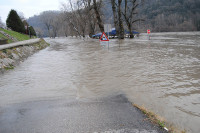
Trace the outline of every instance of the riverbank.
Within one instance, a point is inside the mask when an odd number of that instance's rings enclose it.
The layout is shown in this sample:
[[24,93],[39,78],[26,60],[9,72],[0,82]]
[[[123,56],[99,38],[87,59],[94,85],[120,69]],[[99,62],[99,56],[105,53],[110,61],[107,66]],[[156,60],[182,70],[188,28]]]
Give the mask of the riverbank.
[[32,39],[18,42],[2,45],[0,45],[0,73],[2,73],[7,70],[12,69],[18,64],[31,55],[36,52],[49,46],[48,42],[47,44],[43,39],[36,38],[38,39]]

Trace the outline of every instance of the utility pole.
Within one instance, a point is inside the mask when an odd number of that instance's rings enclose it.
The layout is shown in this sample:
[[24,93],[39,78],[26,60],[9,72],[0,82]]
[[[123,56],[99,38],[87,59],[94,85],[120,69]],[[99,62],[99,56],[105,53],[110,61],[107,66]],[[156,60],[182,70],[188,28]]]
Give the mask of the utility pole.
[[30,30],[30,26],[28,26],[29,32],[29,37],[31,38]]

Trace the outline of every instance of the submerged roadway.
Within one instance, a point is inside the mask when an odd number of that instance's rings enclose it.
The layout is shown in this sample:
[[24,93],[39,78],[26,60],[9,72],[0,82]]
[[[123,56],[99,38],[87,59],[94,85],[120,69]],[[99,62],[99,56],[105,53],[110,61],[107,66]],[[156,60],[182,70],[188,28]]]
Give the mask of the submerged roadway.
[[[96,98],[89,98],[89,91],[84,94],[81,89],[77,95],[77,88],[85,88],[79,84],[85,85],[85,79],[80,80],[80,75],[77,75],[78,71],[81,67],[75,70],[78,66],[78,62],[75,66],[72,61],[79,62],[79,59],[76,60],[77,54],[77,49],[80,50],[77,46],[76,49],[69,49],[75,45],[75,41],[68,45],[63,46],[55,41],[48,41],[51,45],[50,47],[37,53],[23,62],[17,67],[15,69],[0,75],[0,129],[0,133],[158,133],[167,132],[157,126],[151,123],[144,114],[132,105],[123,94],[115,93],[109,94],[105,87],[101,89],[92,90],[96,85],[89,90],[97,93],[95,95],[101,95],[99,91],[104,91],[103,96]],[[84,95],[84,99],[80,96]],[[65,51],[69,52],[67,55]]]

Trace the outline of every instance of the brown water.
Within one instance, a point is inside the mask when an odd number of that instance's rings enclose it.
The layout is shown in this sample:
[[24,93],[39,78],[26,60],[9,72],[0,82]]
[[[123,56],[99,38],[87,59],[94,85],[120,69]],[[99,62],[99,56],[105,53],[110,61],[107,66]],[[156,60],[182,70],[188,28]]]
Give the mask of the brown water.
[[185,128],[191,132],[198,133],[200,130],[200,46],[200,32],[187,32],[185,33],[157,33],[151,34],[151,41],[144,33],[140,37],[132,40],[126,39],[123,41],[111,40],[109,49],[105,46],[100,46],[98,40],[93,40],[87,39],[84,41],[80,39],[70,38],[46,39],[52,45],[48,48],[37,53],[30,57],[13,70],[0,75],[0,108],[9,104],[18,103],[29,101],[35,101],[43,99],[49,100],[52,99],[66,99],[89,100],[121,94],[125,94],[130,101],[140,105],[142,105],[164,117],[167,121],[176,125],[183,129]]

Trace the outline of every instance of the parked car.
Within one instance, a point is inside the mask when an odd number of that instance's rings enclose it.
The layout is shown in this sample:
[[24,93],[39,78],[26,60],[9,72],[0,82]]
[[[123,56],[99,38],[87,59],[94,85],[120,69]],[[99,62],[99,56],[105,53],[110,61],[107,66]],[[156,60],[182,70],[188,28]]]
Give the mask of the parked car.
[[[115,28],[112,28],[111,32],[109,32],[109,38],[117,38],[117,34]],[[92,38],[100,39],[100,38],[102,34],[101,32],[99,33],[98,33],[94,35],[92,35]],[[133,31],[132,31],[134,35],[139,35],[139,32]],[[125,34],[128,38],[129,35],[129,32],[125,30]],[[108,33],[106,32],[107,37],[108,35]]]

